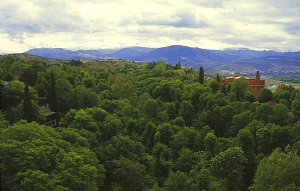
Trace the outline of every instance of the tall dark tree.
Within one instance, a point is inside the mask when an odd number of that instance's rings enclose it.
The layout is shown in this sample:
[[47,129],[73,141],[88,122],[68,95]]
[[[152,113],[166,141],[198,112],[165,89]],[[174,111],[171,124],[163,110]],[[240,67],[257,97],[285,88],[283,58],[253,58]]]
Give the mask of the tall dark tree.
[[56,93],[55,78],[53,72],[54,71],[51,71],[50,82],[50,90],[48,99],[49,101],[49,106],[50,110],[55,111],[53,112],[58,112],[57,96]]
[[236,91],[236,100],[239,101],[240,99],[240,89],[239,84],[237,84]]
[[2,82],[0,82],[0,111],[2,108],[2,95],[3,87]]
[[27,120],[29,122],[31,122],[35,120],[35,115],[32,104],[31,97],[29,91],[29,86],[26,84],[24,88],[24,94],[23,111],[23,118]]
[[223,86],[222,84],[221,91],[224,95],[227,95],[226,89],[224,84]]
[[216,78],[217,82],[221,83],[220,82],[221,80],[219,75],[218,72]]
[[204,84],[204,70],[202,66],[201,66],[199,70],[199,82],[200,84]]

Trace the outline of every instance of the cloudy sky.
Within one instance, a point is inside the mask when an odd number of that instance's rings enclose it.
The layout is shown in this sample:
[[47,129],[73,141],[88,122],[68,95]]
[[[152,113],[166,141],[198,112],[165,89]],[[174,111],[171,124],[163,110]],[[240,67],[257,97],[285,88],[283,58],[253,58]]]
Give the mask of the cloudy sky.
[[300,0],[0,0],[0,52],[20,52],[39,47],[60,47],[72,49],[87,49],[110,48],[133,46],[160,47],[174,44],[213,49],[235,48],[268,49],[283,51],[300,51]]

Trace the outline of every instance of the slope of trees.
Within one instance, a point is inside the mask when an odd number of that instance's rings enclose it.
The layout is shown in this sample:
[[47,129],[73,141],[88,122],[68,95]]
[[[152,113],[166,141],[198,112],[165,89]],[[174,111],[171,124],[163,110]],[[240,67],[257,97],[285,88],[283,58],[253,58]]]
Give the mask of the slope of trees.
[[[196,71],[182,67],[168,65],[161,61],[142,65],[138,64],[112,70],[92,69],[83,64],[65,63],[58,65],[19,60],[12,55],[0,57],[0,122],[1,140],[0,144],[1,178],[1,190],[11,191],[18,190],[79,190],[129,191],[154,190],[168,191],[225,190],[300,190],[299,178],[300,166],[299,160],[300,122],[300,91],[292,88],[279,87],[276,91],[263,90],[262,96],[258,98],[252,93],[244,79],[237,80],[227,86],[222,85],[219,74],[215,80],[205,77],[204,70]],[[47,120],[39,111],[39,106],[48,105],[54,111],[60,125],[54,128],[43,125]]]

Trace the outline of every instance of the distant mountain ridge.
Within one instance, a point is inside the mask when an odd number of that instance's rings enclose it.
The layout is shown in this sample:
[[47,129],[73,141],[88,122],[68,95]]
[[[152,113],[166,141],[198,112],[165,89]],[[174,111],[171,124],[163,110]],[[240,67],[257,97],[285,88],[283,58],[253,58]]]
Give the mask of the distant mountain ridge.
[[54,59],[74,60],[85,59],[97,60],[111,58],[150,62],[152,61],[163,60],[170,64],[175,64],[180,62],[183,65],[191,67],[198,68],[200,65],[205,66],[207,71],[216,71],[220,70],[233,71],[238,71],[246,73],[253,73],[253,70],[261,70],[264,74],[281,75],[292,75],[300,78],[300,51],[296,52],[287,52],[265,51],[252,50],[243,48],[238,49],[213,50],[176,45],[158,48],[137,47],[129,47],[118,49],[79,50],[71,50],[60,48],[40,48],[32,49],[24,53]]

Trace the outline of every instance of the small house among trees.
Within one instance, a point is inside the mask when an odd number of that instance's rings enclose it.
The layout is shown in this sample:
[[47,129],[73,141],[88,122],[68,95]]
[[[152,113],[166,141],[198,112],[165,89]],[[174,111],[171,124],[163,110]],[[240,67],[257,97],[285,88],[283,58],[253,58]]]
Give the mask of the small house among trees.
[[[248,82],[249,86],[251,89],[255,94],[258,98],[261,94],[262,90],[265,86],[265,80],[260,79],[260,74],[258,70],[255,78],[245,78]],[[223,80],[223,83],[226,85],[232,82],[236,79],[243,77],[240,73],[236,73],[232,76],[228,77]]]
[[57,125],[56,117],[56,113],[50,110],[48,106],[40,106],[39,109],[40,116],[41,114],[42,116],[43,117],[45,121],[44,121],[45,123],[44,124],[49,126],[56,127]]

